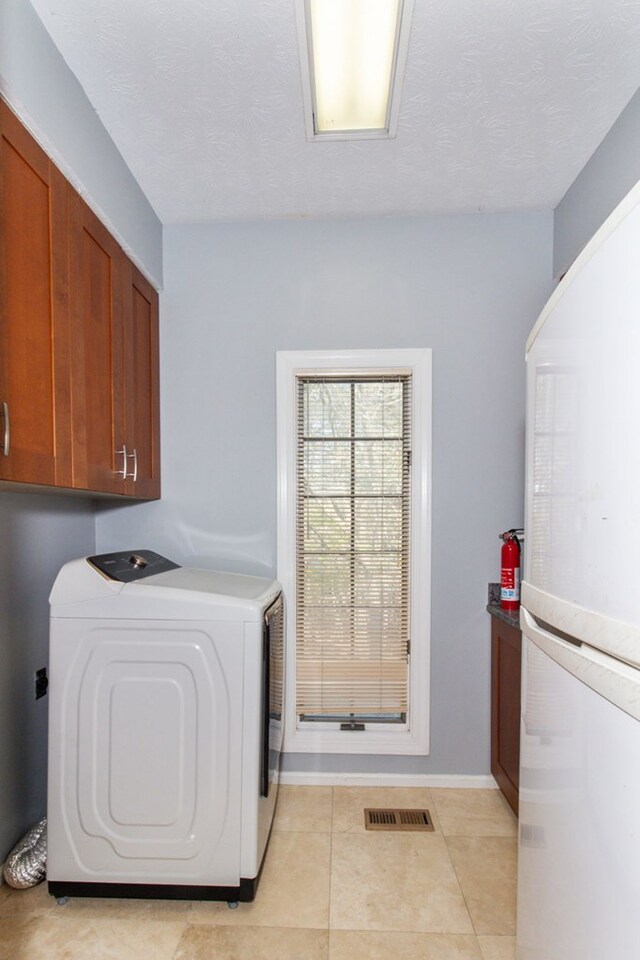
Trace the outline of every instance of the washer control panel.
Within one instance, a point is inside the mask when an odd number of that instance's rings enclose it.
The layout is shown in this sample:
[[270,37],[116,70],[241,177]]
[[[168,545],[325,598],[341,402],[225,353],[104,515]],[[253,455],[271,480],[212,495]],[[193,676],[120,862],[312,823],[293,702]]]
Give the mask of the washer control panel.
[[87,561],[104,576],[111,580],[126,583],[134,582],[144,578],[174,569],[178,569],[180,565],[150,550],[136,550],[111,553],[88,557]]

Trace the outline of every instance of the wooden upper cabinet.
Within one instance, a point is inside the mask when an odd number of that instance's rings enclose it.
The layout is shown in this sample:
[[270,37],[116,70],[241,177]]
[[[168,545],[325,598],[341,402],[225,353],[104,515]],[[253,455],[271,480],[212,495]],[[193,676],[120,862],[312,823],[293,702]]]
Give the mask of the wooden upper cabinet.
[[69,295],[71,322],[71,383],[73,442],[73,487],[105,493],[125,493],[124,349],[124,254],[114,239],[79,195],[74,192],[69,199]]
[[160,497],[159,404],[158,297],[157,293],[136,267],[127,260],[125,278],[124,343],[125,421],[125,436],[129,466],[126,483],[126,492],[131,495],[150,499]]
[[69,200],[69,285],[71,316],[71,384],[74,454],[73,487],[148,499],[159,498],[158,300],[158,294],[127,257],[108,231],[76,193]]
[[158,295],[124,253],[118,243],[4,103],[0,99],[0,480],[76,489],[91,493],[151,499],[159,497]]
[[65,179],[4,103],[0,100],[0,479],[35,484],[71,486],[71,436],[68,366],[69,339],[68,334],[66,218],[67,187]]

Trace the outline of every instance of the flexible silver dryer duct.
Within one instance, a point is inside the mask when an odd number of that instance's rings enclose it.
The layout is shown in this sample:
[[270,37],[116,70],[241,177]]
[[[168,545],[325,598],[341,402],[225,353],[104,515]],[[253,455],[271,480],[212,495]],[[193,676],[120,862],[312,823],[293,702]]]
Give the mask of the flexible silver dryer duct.
[[19,889],[35,886],[45,878],[46,872],[47,832],[47,821],[45,817],[38,824],[31,828],[12,850],[6,860],[4,867],[4,879],[9,886]]

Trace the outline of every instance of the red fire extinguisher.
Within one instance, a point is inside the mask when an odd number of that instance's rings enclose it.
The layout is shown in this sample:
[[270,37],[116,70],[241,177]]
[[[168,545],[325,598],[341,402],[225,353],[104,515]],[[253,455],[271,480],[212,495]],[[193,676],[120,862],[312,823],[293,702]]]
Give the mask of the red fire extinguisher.
[[500,605],[503,610],[517,612],[520,602],[520,545],[517,534],[522,531],[512,529],[499,535],[503,542],[501,553],[501,578]]

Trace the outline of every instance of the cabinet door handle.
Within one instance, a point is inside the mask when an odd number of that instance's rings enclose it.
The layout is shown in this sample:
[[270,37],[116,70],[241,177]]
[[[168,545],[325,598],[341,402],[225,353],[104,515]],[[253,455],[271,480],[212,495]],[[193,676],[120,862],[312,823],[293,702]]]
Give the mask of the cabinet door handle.
[[125,480],[127,477],[127,459],[129,455],[127,451],[126,443],[125,445],[124,443],[122,449],[116,450],[116,455],[123,455],[123,465],[121,470],[115,471],[117,475],[122,476]]
[[2,413],[4,424],[4,432],[2,452],[3,452],[4,456],[8,456],[10,451],[10,420],[9,407],[8,403],[3,401],[2,406]]
[[133,448],[133,453],[127,454],[128,458],[132,458],[134,462],[133,469],[132,473],[128,475],[135,483],[137,480],[138,467],[137,448]]

